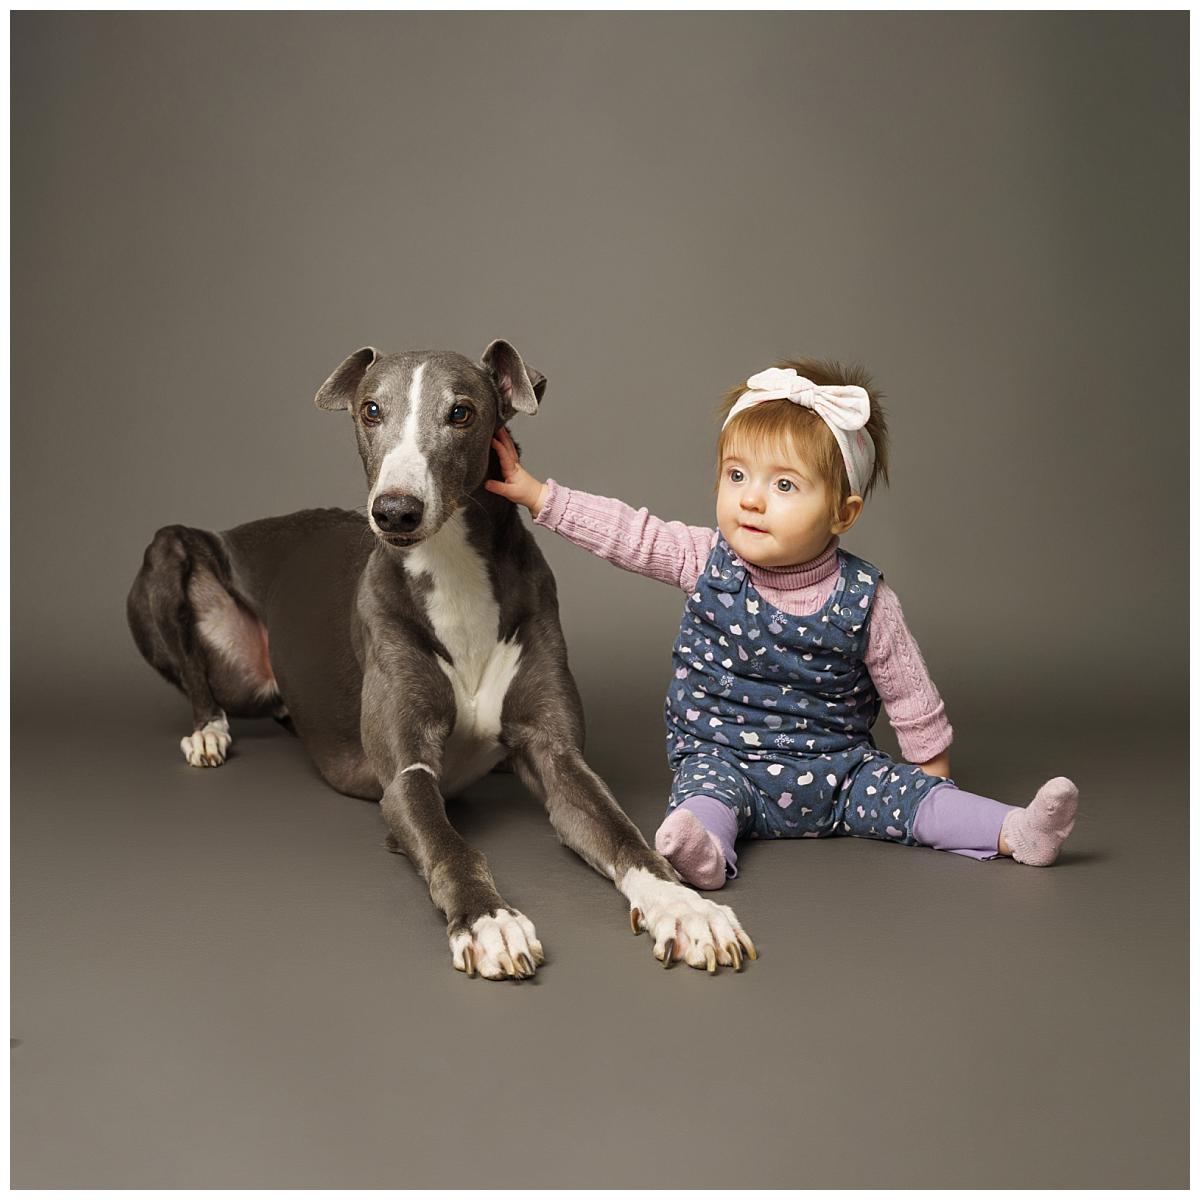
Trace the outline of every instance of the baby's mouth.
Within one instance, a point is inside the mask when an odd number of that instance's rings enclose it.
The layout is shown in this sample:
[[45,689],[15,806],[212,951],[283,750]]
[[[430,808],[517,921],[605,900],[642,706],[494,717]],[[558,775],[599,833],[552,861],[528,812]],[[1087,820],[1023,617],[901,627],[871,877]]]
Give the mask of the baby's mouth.
[[740,528],[748,532],[757,533],[767,533],[768,531],[764,528],[744,523],[740,523]]

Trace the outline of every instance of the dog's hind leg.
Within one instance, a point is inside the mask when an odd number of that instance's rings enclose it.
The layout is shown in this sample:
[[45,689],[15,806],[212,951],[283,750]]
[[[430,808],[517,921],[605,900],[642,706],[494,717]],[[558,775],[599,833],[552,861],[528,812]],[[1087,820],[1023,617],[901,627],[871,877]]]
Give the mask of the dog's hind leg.
[[176,524],[159,530],[147,550],[127,600],[127,616],[137,646],[149,663],[185,694],[192,706],[193,732],[180,740],[183,753],[190,766],[216,766],[224,762],[232,741],[227,716],[274,716],[283,722],[287,719],[269,663],[265,627],[235,590],[229,558],[217,534]]

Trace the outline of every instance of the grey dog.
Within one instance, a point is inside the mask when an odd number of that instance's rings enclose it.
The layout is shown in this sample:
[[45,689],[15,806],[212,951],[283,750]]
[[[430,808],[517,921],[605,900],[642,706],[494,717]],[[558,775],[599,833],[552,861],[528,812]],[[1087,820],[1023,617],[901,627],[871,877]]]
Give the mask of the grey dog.
[[612,881],[628,900],[634,933],[647,929],[664,966],[678,959],[711,972],[757,954],[733,912],[683,887],[669,864],[651,848],[583,757],[583,710],[567,661],[553,576],[516,508],[482,486],[500,475],[491,437],[516,414],[535,415],[547,383],[506,341],[496,340],[477,363],[451,351],[381,354],[367,346],[346,358],[315,395],[318,408],[350,412],[368,484],[367,513],[321,508],[251,522],[220,533],[173,524],[157,531],[128,597],[129,624],[143,657],[192,702],[194,731],[180,743],[191,766],[223,764],[232,740],[227,717],[273,716],[297,733],[324,779],[341,793],[380,801],[391,847],[411,859],[446,919],[454,967],[492,979],[531,977],[545,957],[532,922],[500,896],[484,856],[465,842],[448,820],[444,801],[506,760],[544,806],[561,841]]

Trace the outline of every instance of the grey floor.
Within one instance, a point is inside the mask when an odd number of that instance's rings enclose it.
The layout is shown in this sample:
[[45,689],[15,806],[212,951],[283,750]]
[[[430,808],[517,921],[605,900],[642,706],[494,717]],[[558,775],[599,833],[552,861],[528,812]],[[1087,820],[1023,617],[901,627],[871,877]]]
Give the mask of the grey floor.
[[[549,960],[533,984],[474,982],[451,970],[442,923],[406,860],[386,853],[377,806],[335,795],[314,775],[298,743],[271,725],[235,724],[236,754],[221,770],[190,770],[176,751],[186,712],[183,701],[138,664],[110,695],[45,703],[14,698],[12,801],[12,1186],[33,1188],[524,1187],[1187,1187],[1187,762],[1183,735],[1113,738],[1110,728],[1080,725],[1070,736],[993,723],[987,737],[959,726],[954,770],[964,785],[1012,799],[1059,770],[1077,777],[1086,803],[1068,856],[1051,871],[851,840],[749,846],[742,876],[725,891],[762,954],[742,975],[662,970],[629,930],[622,898],[558,844],[538,808],[511,776],[492,776],[452,808],[458,824],[488,854],[502,891],[537,923]],[[652,696],[616,704],[589,696],[590,756],[645,831],[653,830],[666,785]]]

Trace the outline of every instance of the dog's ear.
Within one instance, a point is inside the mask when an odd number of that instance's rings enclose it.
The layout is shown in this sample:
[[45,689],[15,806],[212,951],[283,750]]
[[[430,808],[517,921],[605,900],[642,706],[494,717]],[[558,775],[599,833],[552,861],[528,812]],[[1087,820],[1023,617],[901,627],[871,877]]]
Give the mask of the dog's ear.
[[378,357],[376,349],[368,346],[360,349],[345,359],[320,388],[315,397],[315,405],[323,410],[332,411],[348,409],[353,401],[360,383],[366,371]]
[[501,399],[500,421],[508,421],[517,412],[535,415],[546,388],[546,377],[539,372],[526,366],[521,357],[511,344],[498,338],[489,344],[482,357],[481,363],[491,374],[499,390]]

